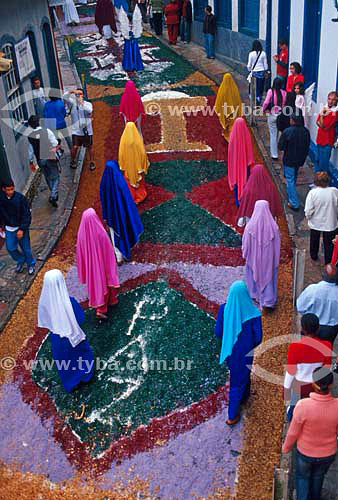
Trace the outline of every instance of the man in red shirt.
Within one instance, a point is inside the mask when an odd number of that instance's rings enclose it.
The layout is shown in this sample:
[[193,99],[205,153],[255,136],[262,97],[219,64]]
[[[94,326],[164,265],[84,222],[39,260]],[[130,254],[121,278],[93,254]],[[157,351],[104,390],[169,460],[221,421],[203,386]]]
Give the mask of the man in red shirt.
[[308,397],[312,389],[312,374],[315,368],[326,366],[331,367],[332,345],[329,341],[323,341],[318,336],[320,327],[318,317],[314,314],[308,313],[303,315],[301,321],[302,337],[299,341],[291,343],[288,350],[288,362],[284,380],[285,399],[289,402],[291,394],[290,405],[287,412],[289,421],[291,421],[294,408],[297,401],[302,398]]
[[333,91],[328,94],[328,100],[327,104],[319,114],[316,122],[318,127],[317,140],[317,157],[315,163],[315,172],[324,171],[329,172],[329,163],[332,149],[336,139],[336,125],[338,120],[337,97],[336,91]]
[[275,55],[273,58],[276,63],[277,63],[277,75],[283,82],[283,89],[285,89],[286,82],[288,74],[288,58],[289,60],[288,47],[287,42],[284,40],[280,40],[278,46],[279,44],[279,55]]

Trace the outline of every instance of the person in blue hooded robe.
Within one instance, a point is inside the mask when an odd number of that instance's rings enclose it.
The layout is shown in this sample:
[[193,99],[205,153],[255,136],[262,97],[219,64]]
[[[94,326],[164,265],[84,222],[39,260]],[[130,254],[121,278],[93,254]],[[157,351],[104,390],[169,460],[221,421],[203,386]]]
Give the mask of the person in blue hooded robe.
[[122,67],[126,72],[139,71],[143,71],[144,67],[139,47],[138,40],[141,37],[143,28],[142,25],[142,16],[138,5],[136,5],[133,14],[127,14],[124,9],[119,9],[119,13],[118,17],[122,34],[124,38],[124,46],[122,62]]
[[100,185],[100,195],[103,219],[106,221],[109,227],[117,261],[122,263],[123,257],[130,261],[131,253],[131,248],[138,242],[143,230],[143,226],[136,206],[124,177],[116,161],[107,161]]
[[247,286],[243,281],[235,281],[230,288],[226,303],[221,305],[216,323],[214,332],[217,337],[222,339],[222,346],[220,358],[221,365],[225,360],[230,372],[230,387],[229,396],[228,419],[226,423],[231,426],[236,424],[240,419],[240,405],[250,396],[250,373],[253,360],[253,349],[261,343],[262,339],[262,328],[261,313],[259,309],[253,305]]

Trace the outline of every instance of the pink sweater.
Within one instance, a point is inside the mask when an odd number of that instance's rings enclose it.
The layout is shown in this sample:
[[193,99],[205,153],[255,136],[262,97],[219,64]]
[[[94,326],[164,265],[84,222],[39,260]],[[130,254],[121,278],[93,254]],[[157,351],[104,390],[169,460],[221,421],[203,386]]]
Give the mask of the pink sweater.
[[282,450],[283,453],[289,453],[296,441],[298,451],[304,455],[310,457],[318,458],[331,456],[335,454],[337,450],[338,422],[338,398],[333,398],[331,394],[327,395],[323,395],[312,392],[309,397],[301,400],[296,405],[293,416]]

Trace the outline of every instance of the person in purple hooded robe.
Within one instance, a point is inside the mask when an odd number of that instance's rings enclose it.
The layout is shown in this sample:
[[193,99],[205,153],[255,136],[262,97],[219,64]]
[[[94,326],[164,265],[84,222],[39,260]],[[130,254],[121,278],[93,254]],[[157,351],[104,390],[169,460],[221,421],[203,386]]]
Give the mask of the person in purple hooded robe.
[[280,258],[280,241],[281,243],[279,228],[272,215],[269,208],[269,202],[265,200],[258,200],[255,204],[254,210],[251,218],[245,228],[242,241],[242,252],[243,256],[246,261],[246,278],[250,295],[252,299],[256,300],[262,308],[273,309],[277,301],[277,284],[278,270]]

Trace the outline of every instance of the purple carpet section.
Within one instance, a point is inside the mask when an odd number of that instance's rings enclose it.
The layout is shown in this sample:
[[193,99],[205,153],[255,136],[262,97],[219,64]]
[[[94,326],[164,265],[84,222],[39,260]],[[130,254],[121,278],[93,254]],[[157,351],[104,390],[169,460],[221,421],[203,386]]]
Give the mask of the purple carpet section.
[[52,423],[47,420],[42,423],[40,417],[33,412],[30,407],[22,401],[19,389],[13,383],[5,383],[2,387],[0,397],[0,460],[7,465],[15,465],[23,472],[27,472],[44,475],[53,482],[60,482],[74,478],[75,471],[69,463],[61,448],[54,440],[52,434]]
[[[63,35],[68,36],[73,34],[80,35],[84,35],[98,32],[97,26],[93,23],[89,24],[85,24],[77,26],[67,26],[64,21],[60,21],[60,28]],[[88,22],[93,21],[93,18],[81,18],[81,22]]]
[[[209,300],[216,303],[221,304],[225,302],[230,287],[233,282],[237,280],[245,280],[245,272],[243,266],[234,267],[205,265],[176,262],[167,264],[160,267],[175,271],[181,276],[190,282],[195,289]],[[131,263],[124,264],[118,268],[119,278],[121,284],[130,279],[136,278],[148,272],[156,269],[156,266],[152,264]],[[67,287],[70,295],[76,298],[78,301],[83,302],[88,298],[86,286],[79,283],[76,267],[72,266],[68,272],[66,278]]]
[[143,480],[148,480],[150,485],[150,494],[162,500],[178,500],[208,497],[217,487],[228,488],[233,492],[236,475],[237,459],[241,449],[241,423],[233,428],[226,427],[227,407],[222,412],[202,424],[170,441],[166,444],[149,452],[141,453],[117,466],[113,465],[112,469],[103,476],[102,489],[109,489],[110,485],[116,481],[126,482],[137,477]]

